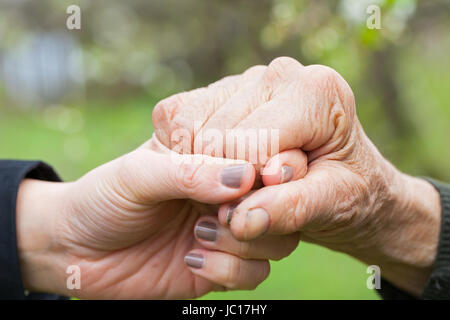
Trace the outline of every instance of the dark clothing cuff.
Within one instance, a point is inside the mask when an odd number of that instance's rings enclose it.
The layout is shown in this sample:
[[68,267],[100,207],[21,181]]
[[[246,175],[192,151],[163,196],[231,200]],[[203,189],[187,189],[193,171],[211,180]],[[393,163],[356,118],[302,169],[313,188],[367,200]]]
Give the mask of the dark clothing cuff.
[[385,300],[416,300],[417,298],[396,287],[386,280],[385,279],[381,279],[381,288],[377,290],[378,294]]
[[450,299],[450,186],[438,181],[427,179],[440,193],[442,213],[441,218],[441,226],[440,237],[437,254],[433,270],[429,280],[424,290],[423,297],[425,299]]
[[[422,299],[450,299],[450,186],[429,178],[424,178],[429,182],[437,189],[440,194],[441,204],[441,228],[438,249],[435,262],[431,276],[423,291]],[[416,298],[397,288],[385,280],[382,280],[381,289],[377,291],[383,299],[416,299]]]
[[18,190],[21,183],[24,178],[28,178],[51,181],[62,181],[50,166],[38,161],[24,161],[0,160],[0,299],[59,299],[64,298],[57,295],[50,294],[34,293],[26,294],[23,286],[20,269],[17,244],[16,223],[16,209]]

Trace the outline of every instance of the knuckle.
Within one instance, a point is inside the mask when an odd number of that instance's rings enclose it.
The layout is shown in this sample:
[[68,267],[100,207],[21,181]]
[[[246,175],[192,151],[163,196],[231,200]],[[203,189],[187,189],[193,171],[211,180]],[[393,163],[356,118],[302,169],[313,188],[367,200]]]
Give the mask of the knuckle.
[[[330,109],[330,121],[336,130],[344,131],[350,126],[356,114],[355,105],[355,99],[352,90],[348,84],[337,71],[329,67],[320,65],[313,65],[306,68],[309,68],[311,82],[310,85],[312,85],[328,98]],[[345,136],[340,133],[338,131],[339,136]]]
[[185,107],[189,105],[190,97],[195,94],[195,90],[191,92],[184,92],[176,94],[164,99],[157,103],[153,110],[152,117],[155,127],[160,127],[167,124],[165,122],[171,122],[178,116],[182,115],[185,110]]
[[310,78],[312,83],[319,88],[326,89],[335,94],[342,105],[347,106],[354,107],[355,104],[354,99],[354,95],[349,85],[348,84],[337,71],[329,67],[321,65],[312,65],[305,68],[309,72]]
[[243,80],[246,81],[261,77],[266,71],[268,67],[263,65],[255,65],[257,66],[253,66],[246,70],[242,75]]
[[265,80],[269,82],[273,82],[286,79],[291,79],[292,75],[296,75],[302,65],[296,60],[292,58],[288,57],[280,57],[273,60],[268,66],[265,73]]
[[197,161],[184,160],[180,165],[177,170],[174,171],[176,184],[189,196],[195,193],[199,188],[202,183],[201,174],[202,163],[200,163]]
[[155,107],[153,111],[152,117],[156,135],[164,144],[172,149],[181,149],[176,152],[183,153],[191,153],[192,135],[192,125],[189,120],[189,117],[186,110],[190,97],[192,93],[186,92],[174,95],[159,102]]
[[210,96],[209,103],[209,110],[215,110],[225,103],[239,90],[239,86],[241,77],[240,75],[229,76],[225,77],[220,80],[209,85],[200,92],[205,96]]
[[278,57],[271,61],[271,62],[268,67],[282,70],[286,70],[292,68],[292,67],[296,68],[301,66],[300,62],[299,62],[293,58],[289,57]]
[[312,65],[305,68],[309,71],[311,81],[315,84],[322,88],[335,88],[339,77],[338,73],[333,69],[329,67],[321,65]]
[[158,102],[154,109],[153,114],[153,120],[156,124],[160,121],[169,121],[173,119],[175,115],[179,111],[182,106],[182,102],[181,94],[177,94],[172,96],[171,96]]
[[240,77],[240,75],[228,75],[230,76],[226,76],[219,80],[210,84],[206,87],[206,90],[213,90],[228,87],[230,87],[230,89],[235,88],[237,89],[237,83]]

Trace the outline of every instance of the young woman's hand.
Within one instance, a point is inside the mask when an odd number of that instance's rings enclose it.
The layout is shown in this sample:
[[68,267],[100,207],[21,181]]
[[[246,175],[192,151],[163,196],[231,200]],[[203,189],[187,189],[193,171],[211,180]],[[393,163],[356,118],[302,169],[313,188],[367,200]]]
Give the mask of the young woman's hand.
[[[219,163],[210,157],[203,156],[179,155],[150,140],[140,148],[92,171],[77,181],[70,183],[54,183],[25,179],[20,188],[18,202],[17,220],[19,253],[25,289],[93,299],[116,298],[129,299],[194,298],[214,290],[237,289],[253,289],[268,276],[270,267],[268,259],[279,259],[289,254],[298,244],[298,235],[263,237],[255,241],[241,242],[234,238],[228,228],[221,226],[217,219],[218,204],[238,199],[250,190],[254,182],[255,173],[252,165],[243,161],[227,160]],[[71,290],[66,286],[67,268],[73,264],[81,270],[81,288]]]

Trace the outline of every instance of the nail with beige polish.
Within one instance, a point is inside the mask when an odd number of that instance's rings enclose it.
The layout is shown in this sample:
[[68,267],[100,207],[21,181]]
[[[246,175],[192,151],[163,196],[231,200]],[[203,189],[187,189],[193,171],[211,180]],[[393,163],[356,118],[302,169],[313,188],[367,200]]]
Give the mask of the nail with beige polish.
[[293,177],[293,171],[292,167],[288,166],[283,166],[281,169],[281,183],[283,183],[291,181]]
[[247,165],[235,165],[224,168],[221,173],[221,183],[226,186],[232,188],[240,188],[243,176],[247,167]]
[[217,226],[215,223],[207,221],[203,221],[196,225],[196,226],[194,230],[197,237],[203,240],[214,242],[212,241],[216,241],[218,232],[217,230]]
[[188,253],[184,258],[185,263],[189,266],[189,267],[198,269],[202,268],[204,263],[204,259],[203,255],[196,253]]

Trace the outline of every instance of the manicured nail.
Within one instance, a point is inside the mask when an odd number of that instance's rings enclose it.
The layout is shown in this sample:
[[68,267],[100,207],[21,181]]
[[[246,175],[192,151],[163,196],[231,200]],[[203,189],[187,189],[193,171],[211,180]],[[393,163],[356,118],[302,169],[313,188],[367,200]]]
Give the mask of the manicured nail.
[[184,257],[184,260],[186,264],[190,267],[198,269],[202,268],[204,263],[204,259],[203,255],[195,253],[190,253]]
[[215,241],[217,238],[217,226],[215,223],[206,221],[201,221],[195,228],[195,234],[196,234],[198,238],[208,241]]
[[281,170],[281,183],[290,182],[293,177],[293,171],[292,167],[288,166],[283,166]]
[[230,204],[230,205],[227,210],[226,217],[226,221],[227,225],[230,225],[235,208],[239,205],[237,204]]
[[241,184],[242,177],[247,167],[247,165],[232,165],[234,166],[230,166],[223,169],[221,175],[221,180],[222,184],[228,187],[235,188],[240,188]]
[[264,234],[268,230],[270,222],[270,218],[268,214],[265,209],[259,208],[255,208],[257,209],[252,209],[247,212],[246,222],[245,237],[247,240],[249,237],[253,238],[260,235]]

